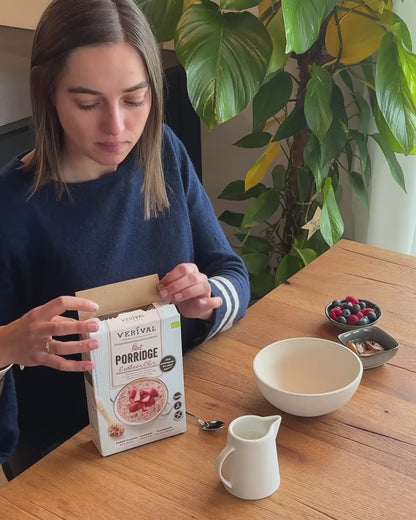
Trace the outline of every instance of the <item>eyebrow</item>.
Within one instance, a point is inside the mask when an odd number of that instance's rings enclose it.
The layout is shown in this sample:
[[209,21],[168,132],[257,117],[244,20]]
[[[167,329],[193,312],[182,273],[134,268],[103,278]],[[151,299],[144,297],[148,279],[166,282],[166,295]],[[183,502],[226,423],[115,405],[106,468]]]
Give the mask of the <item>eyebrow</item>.
[[[71,93],[83,94],[98,95],[102,95],[102,93],[93,89],[81,86],[78,86],[74,87],[70,87],[66,90]],[[131,87],[127,88],[122,91],[124,93],[128,93],[136,91],[144,88],[149,87],[149,81],[145,80]]]

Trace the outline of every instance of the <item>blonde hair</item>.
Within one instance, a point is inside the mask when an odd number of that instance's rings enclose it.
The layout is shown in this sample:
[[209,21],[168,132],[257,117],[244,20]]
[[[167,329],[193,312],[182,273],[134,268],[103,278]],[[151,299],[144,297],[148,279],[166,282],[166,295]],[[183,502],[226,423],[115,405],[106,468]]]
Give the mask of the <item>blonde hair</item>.
[[31,61],[30,82],[33,122],[35,133],[35,150],[23,169],[34,171],[34,179],[31,192],[31,196],[43,185],[52,180],[56,180],[58,197],[68,188],[62,178],[60,168],[64,141],[63,132],[53,102],[57,85],[65,67],[69,55],[76,48],[93,45],[126,42],[136,49],[145,64],[151,89],[152,100],[151,109],[143,132],[135,147],[138,163],[145,170],[143,188],[145,203],[145,218],[156,216],[169,206],[164,177],[162,161],[163,84],[164,78],[159,46],[144,15],[132,0],[53,0],[44,12],[38,24],[34,37]]

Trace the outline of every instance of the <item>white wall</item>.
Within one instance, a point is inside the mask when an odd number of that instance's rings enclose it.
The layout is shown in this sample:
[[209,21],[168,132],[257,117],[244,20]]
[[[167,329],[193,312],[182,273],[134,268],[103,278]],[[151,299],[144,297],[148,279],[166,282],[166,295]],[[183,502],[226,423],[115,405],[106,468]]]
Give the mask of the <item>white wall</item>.
[[[221,200],[217,197],[230,181],[244,179],[248,170],[261,153],[263,149],[245,149],[232,145],[246,134],[251,133],[251,108],[249,107],[243,113],[231,120],[210,130],[201,122],[202,171],[203,183],[218,216],[225,210],[244,212],[247,202],[240,203]],[[222,223],[225,232],[231,242],[236,243],[232,236],[236,230]]]
[[0,0],[0,25],[24,28],[27,29],[35,29],[37,23],[41,14],[47,5],[49,4],[51,0]]

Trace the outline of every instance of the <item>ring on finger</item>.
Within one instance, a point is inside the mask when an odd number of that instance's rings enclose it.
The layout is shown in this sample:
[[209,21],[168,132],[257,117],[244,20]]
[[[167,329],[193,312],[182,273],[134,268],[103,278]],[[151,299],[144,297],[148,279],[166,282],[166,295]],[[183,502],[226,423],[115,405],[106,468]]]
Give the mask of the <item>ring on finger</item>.
[[52,339],[52,337],[50,336],[47,341],[45,345],[45,348],[48,354],[52,353],[50,351],[50,346]]

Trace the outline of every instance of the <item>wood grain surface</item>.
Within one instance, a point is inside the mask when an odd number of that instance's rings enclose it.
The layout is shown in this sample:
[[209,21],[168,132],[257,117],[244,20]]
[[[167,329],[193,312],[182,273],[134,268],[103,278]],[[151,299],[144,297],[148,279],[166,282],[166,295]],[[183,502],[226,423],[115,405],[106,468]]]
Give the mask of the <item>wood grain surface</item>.
[[271,415],[279,412],[263,398],[257,389],[252,370],[253,357],[261,347],[280,339],[299,336],[321,337],[336,340],[339,332],[324,316],[325,305],[334,298],[353,295],[376,302],[384,311],[379,325],[401,343],[397,355],[383,366],[365,371],[359,389],[348,403],[333,413],[318,418],[300,418],[281,413],[283,418],[277,441],[281,478],[280,488],[270,497],[257,501],[239,500],[225,491],[215,472],[215,458],[226,443],[226,428],[215,433],[201,431],[196,421],[189,419],[186,433],[105,458],[101,457],[90,440],[89,427],[82,431],[13,481],[0,489],[0,513],[3,520],[31,520],[184,519],[329,520],[409,520],[415,517],[416,507],[416,319],[416,258],[349,241],[343,240],[290,279],[289,283],[279,287],[251,307],[243,320],[227,332],[214,338],[184,357],[186,409],[206,419],[222,419],[228,424],[237,416],[245,414]]

